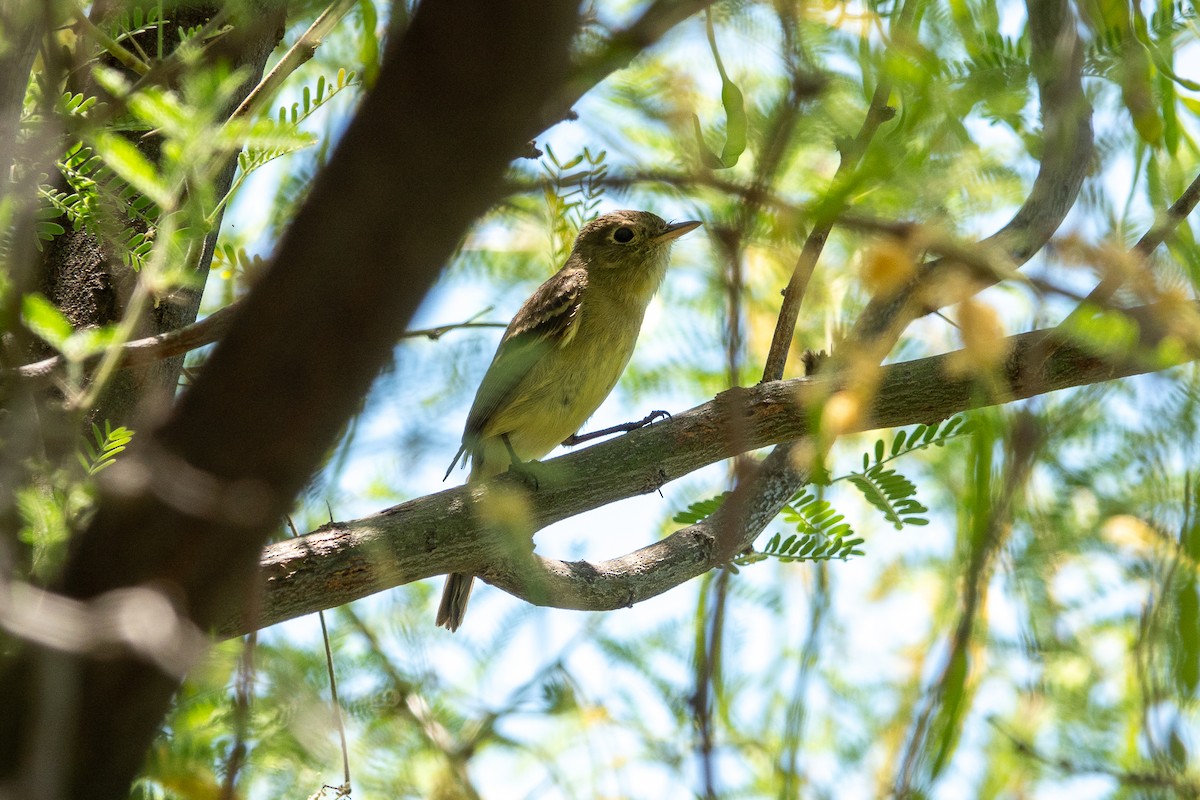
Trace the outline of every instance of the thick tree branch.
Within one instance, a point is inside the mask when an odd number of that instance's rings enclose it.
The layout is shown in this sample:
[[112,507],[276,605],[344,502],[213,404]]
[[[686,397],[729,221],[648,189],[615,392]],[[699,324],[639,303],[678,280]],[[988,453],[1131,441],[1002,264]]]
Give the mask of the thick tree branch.
[[[514,0],[447,0],[421,4],[404,36],[388,51],[380,74],[263,275],[197,381],[187,390],[161,429],[143,436],[108,472],[94,520],[73,544],[60,591],[83,600],[122,586],[152,584],[172,593],[187,617],[203,628],[244,613],[253,596],[258,557],[269,530],[312,474],[390,356],[394,342],[471,223],[499,198],[504,170],[536,130],[541,109],[566,78],[568,45],[578,16],[573,5]],[[52,655],[68,683],[73,731],[39,735],[38,725],[60,717],[37,706],[36,665],[48,662],[49,654],[29,644],[23,659],[0,674],[0,780],[33,797],[36,776],[48,758],[60,767],[63,798],[123,798],[176,688],[177,681],[137,658],[122,653],[104,661],[63,654]]]
[[[725,523],[720,514],[631,554],[596,564],[539,559],[541,569],[531,569],[529,556],[513,552],[509,535],[484,528],[477,515],[490,494],[524,486],[512,476],[501,476],[485,484],[459,487],[402,504],[365,519],[330,525],[308,535],[268,546],[261,563],[264,597],[256,627],[267,626],[420,579],[452,571],[470,572],[530,602],[567,608],[598,610],[619,608],[655,596],[723,563],[716,551],[714,529]],[[623,437],[546,462],[536,491],[528,494],[528,518],[532,531],[626,497],[652,492],[669,481],[736,454],[812,434],[811,406],[843,383],[837,375],[761,384],[749,389],[733,389],[696,408]],[[1139,349],[1123,357],[1103,357],[1063,339],[1048,329],[1010,337],[1008,358],[988,385],[998,387],[989,396],[979,382],[954,371],[955,353],[883,367],[875,401],[850,432],[937,421],[972,408],[1010,402],[1054,391],[1153,371],[1200,357],[1200,307],[1159,303],[1126,312],[1140,327]],[[749,546],[775,515],[770,509],[786,501],[805,478],[790,460],[787,447],[780,447],[762,464],[754,493],[771,501],[752,505],[742,523],[739,549]],[[1171,361],[1156,360],[1151,353],[1169,339],[1178,345]],[[738,441],[730,441],[730,412],[742,408]],[[247,629],[230,617],[219,628],[226,636]]]

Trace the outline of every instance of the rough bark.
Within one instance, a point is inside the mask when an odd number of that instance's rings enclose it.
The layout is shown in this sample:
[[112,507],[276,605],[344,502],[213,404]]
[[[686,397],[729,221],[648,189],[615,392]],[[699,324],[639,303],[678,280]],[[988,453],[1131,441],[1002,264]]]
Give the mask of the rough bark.
[[[420,5],[407,32],[387,53],[376,87],[368,95],[263,276],[204,369],[157,432],[143,431],[139,442],[110,470],[93,523],[74,543],[59,591],[86,600],[128,586],[149,585],[161,590],[201,629],[238,614],[257,590],[254,579],[262,543],[354,412],[421,299],[471,222],[500,198],[504,168],[536,133],[542,107],[563,83],[577,12],[572,4],[448,1]],[[0,675],[0,776],[21,796],[46,796],[48,788],[37,780],[47,762],[58,765],[65,798],[123,798],[178,682],[126,653],[100,657],[53,654],[31,645]]]
[[[731,391],[671,419],[542,464],[535,492],[510,474],[483,484],[462,486],[408,502],[363,519],[327,525],[312,534],[268,546],[261,562],[262,605],[259,618],[250,625],[228,617],[220,628],[225,636],[341,605],[379,591],[450,571],[471,573],[533,603],[565,608],[609,611],[652,597],[721,564],[712,533],[719,519],[688,527],[639,551],[600,563],[531,560],[526,552],[513,553],[510,533],[484,525],[478,512],[496,491],[523,491],[527,512],[527,535],[553,523],[621,499],[650,492],[697,469],[744,452],[814,434],[812,408],[844,382],[838,375],[766,383]],[[1128,354],[1105,356],[1068,340],[1051,328],[1010,337],[1006,360],[983,380],[955,368],[965,354],[953,353],[883,367],[875,401],[846,433],[939,421],[969,409],[1011,402],[1050,392],[1155,371],[1200,356],[1200,307],[1161,304],[1129,310],[1129,317],[1139,325],[1140,341]],[[781,505],[795,490],[789,481],[806,479],[782,454],[761,471],[766,481],[761,489]],[[772,514],[750,520],[734,552],[749,546]],[[1177,360],[1162,362],[1153,353],[1170,338]],[[734,408],[745,414],[734,426],[728,416]]]
[[[76,327],[101,326],[119,321],[124,313],[137,274],[123,264],[119,254],[92,232],[70,228],[46,247],[39,288]],[[168,59],[181,40],[178,31],[204,25],[223,12],[234,27],[229,36],[207,52],[206,57],[246,71],[247,76],[225,111],[230,114],[261,79],[266,61],[282,37],[286,6],[279,0],[257,0],[228,4],[190,1],[167,5],[163,29],[164,59]],[[140,411],[148,402],[161,409],[173,398],[184,360],[181,356],[116,374],[94,409],[89,410],[88,419],[137,426]],[[192,271],[190,285],[178,289],[149,310],[136,335],[153,336],[180,328],[195,321],[220,227],[219,222],[206,238],[202,252]],[[237,162],[231,158],[212,186],[214,196],[221,197],[231,185]],[[161,139],[136,135],[132,142],[153,161],[157,161]],[[158,35],[157,27],[140,33],[143,49],[154,54]],[[104,15],[135,3],[99,3],[92,16]],[[140,77],[105,55],[101,60],[109,67],[123,71],[132,82]],[[156,79],[170,84],[175,76],[168,70]],[[87,93],[104,95],[93,84],[85,89]],[[155,4],[141,0],[144,8]]]

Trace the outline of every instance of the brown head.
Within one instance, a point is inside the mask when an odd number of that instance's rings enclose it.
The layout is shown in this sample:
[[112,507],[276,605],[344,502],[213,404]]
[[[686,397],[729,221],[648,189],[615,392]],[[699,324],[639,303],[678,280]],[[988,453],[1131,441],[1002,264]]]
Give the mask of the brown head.
[[669,223],[651,212],[632,210],[621,210],[602,215],[588,223],[581,229],[575,241],[567,266],[582,266],[588,270],[589,280],[609,282],[614,278],[638,294],[647,291],[652,294],[665,273],[671,244],[677,238],[701,225],[699,221]]

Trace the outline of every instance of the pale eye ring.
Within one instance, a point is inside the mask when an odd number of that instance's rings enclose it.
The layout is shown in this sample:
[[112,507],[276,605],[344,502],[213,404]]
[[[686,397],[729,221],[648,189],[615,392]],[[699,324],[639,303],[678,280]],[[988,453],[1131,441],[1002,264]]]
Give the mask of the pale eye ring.
[[627,244],[633,240],[635,235],[633,229],[627,226],[618,227],[613,233],[612,236],[613,241],[623,244]]

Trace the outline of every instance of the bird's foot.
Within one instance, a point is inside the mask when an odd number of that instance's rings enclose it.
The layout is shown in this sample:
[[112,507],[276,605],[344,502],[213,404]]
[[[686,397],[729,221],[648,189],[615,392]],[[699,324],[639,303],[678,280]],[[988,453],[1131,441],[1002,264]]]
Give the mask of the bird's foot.
[[583,434],[573,434],[561,443],[565,446],[574,446],[590,440],[616,433],[626,433],[646,426],[660,419],[669,419],[672,415],[664,410],[655,410],[642,419]]
[[663,419],[671,419],[672,415],[668,412],[664,410],[654,410],[636,424],[639,428],[649,425],[658,420]]
[[524,461],[514,460],[506,471],[533,491],[537,491],[543,479],[548,477],[549,469],[541,462],[537,460],[528,460]]

